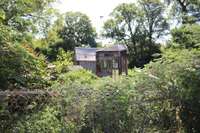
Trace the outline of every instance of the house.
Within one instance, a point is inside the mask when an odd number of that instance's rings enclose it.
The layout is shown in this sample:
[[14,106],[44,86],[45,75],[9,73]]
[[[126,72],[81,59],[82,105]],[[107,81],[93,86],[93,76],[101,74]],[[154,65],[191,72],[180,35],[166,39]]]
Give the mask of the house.
[[76,65],[79,65],[88,70],[93,71],[91,72],[96,73],[96,54],[97,48],[77,48],[79,47],[75,48],[75,59]]
[[76,64],[81,66],[86,69],[91,71],[96,74],[96,75],[101,77],[106,76],[112,76],[114,72],[116,72],[117,71],[120,76],[123,73],[128,74],[128,63],[127,54],[128,50],[126,46],[124,45],[113,45],[113,46],[106,48],[75,48],[75,58]]

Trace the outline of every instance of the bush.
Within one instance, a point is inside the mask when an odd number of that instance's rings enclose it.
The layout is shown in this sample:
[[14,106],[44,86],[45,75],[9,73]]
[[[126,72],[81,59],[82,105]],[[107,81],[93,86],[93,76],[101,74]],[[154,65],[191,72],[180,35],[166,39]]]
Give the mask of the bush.
[[64,112],[62,117],[66,119],[64,121],[67,131],[85,133],[99,132],[112,133],[117,132],[121,133],[126,132],[177,132],[175,131],[195,132],[199,131],[198,125],[199,119],[199,100],[200,92],[198,88],[200,82],[199,61],[200,52],[197,50],[184,50],[176,49],[174,50],[168,49],[163,55],[162,59],[158,59],[157,62],[153,62],[148,65],[142,70],[137,69],[129,71],[133,72],[127,77],[123,76],[115,80],[111,78],[103,78],[99,79],[84,70],[72,71],[60,77],[59,82],[52,87],[52,89],[57,89],[63,96],[60,101],[60,112]]
[[44,79],[48,76],[46,72],[46,64],[43,57],[38,56],[33,52],[31,48],[26,45],[10,45],[6,44],[0,46],[0,65],[1,63],[0,70],[0,82],[1,90],[5,90],[10,89],[10,90],[23,88],[34,89],[41,89],[47,86],[48,82]]
[[160,124],[159,128],[162,128],[170,130],[176,129],[180,132],[181,130],[187,132],[199,132],[200,130],[198,126],[199,118],[198,114],[200,110],[198,109],[200,105],[198,102],[199,101],[200,91],[198,86],[200,86],[200,68],[199,66],[200,62],[199,58],[200,56],[200,52],[197,50],[188,50],[172,49],[167,51],[163,54],[163,58],[157,62],[151,64],[147,66],[146,70],[144,71],[148,76],[141,80],[140,81],[138,88],[148,89],[149,88],[153,90],[153,99],[157,99],[158,104],[157,106],[162,109],[156,113],[160,114],[159,115]]
[[80,132],[83,126],[84,127],[85,126],[85,122],[86,110],[88,103],[93,100],[92,98],[95,91],[92,85],[98,78],[90,72],[89,72],[84,69],[76,69],[78,70],[70,71],[68,72],[60,75],[57,80],[54,84],[50,89],[51,90],[56,91],[61,94],[61,98],[55,99],[56,104],[54,105],[58,111],[59,113],[59,118],[61,118],[63,132],[67,132],[74,133]]
[[56,68],[56,72],[59,74],[68,72],[69,70],[69,68],[67,68],[73,64],[72,57],[73,57],[73,53],[71,52],[66,52],[62,49],[59,49],[59,50],[56,61],[52,63],[55,64]]
[[117,79],[108,78],[99,78],[84,69],[81,69],[70,71],[59,76],[57,82],[56,80],[49,90],[57,92],[60,96],[55,98],[52,103],[40,110],[42,112],[35,112],[26,115],[17,121],[17,125],[14,124],[12,130],[24,132],[26,131],[33,132],[47,132],[91,133],[96,132],[103,133],[146,132],[152,133],[155,132],[199,132],[200,130],[198,126],[200,120],[199,116],[200,110],[199,111],[200,106],[199,102],[200,92],[199,88],[200,84],[200,52],[198,49],[194,50],[182,49],[166,49],[161,58],[156,61],[146,65],[144,69],[140,69],[128,70],[131,72],[129,76],[121,76]]
[[52,98],[51,96],[52,94],[46,92],[40,91],[36,92],[10,92],[9,91],[2,93],[1,91],[1,96],[0,101],[1,99],[0,108],[0,131],[3,132],[18,132],[15,130],[20,130],[20,132],[24,130],[25,127],[19,127],[18,123],[19,124],[21,124],[23,122],[28,122],[29,118],[31,119],[32,115],[36,115],[40,113],[46,106],[47,105],[52,102],[51,99]]
[[58,78],[58,82],[62,83],[66,83],[70,84],[75,82],[75,83],[79,82],[78,83],[84,84],[82,85],[87,84],[91,84],[97,79],[98,79],[96,75],[92,74],[92,72],[90,72],[84,69],[80,69],[72,71],[71,71],[67,73],[61,74]]
[[27,133],[39,133],[37,132],[46,133],[57,133],[62,131],[62,124],[60,120],[57,117],[59,113],[58,111],[57,111],[53,108],[49,106],[47,106],[47,107],[40,111],[36,113],[29,115],[25,116],[22,120],[17,122],[16,127],[13,128],[13,132]]
[[199,48],[200,44],[200,37],[199,39],[200,33],[200,25],[198,24],[191,24],[193,25],[186,24],[188,25],[184,25],[179,28],[175,28],[171,33],[172,33],[173,41],[174,44],[173,45],[174,47],[187,48],[187,49],[190,48]]

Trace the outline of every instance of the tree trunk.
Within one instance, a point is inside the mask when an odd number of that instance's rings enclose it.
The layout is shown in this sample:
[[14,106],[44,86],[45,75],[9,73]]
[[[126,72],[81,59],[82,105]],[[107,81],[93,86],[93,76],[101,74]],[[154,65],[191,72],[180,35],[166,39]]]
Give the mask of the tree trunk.
[[149,56],[151,56],[153,52],[151,51],[153,51],[152,44],[152,34],[150,30],[149,37],[149,46],[148,44],[149,48]]
[[186,16],[188,12],[187,7],[188,3],[187,5],[185,0],[177,0],[181,7],[181,9],[183,14],[182,18],[183,22],[181,23],[186,24],[187,22],[187,16]]
[[176,120],[177,126],[176,133],[181,133],[182,123],[182,119],[181,121],[180,114],[181,108],[182,107],[178,106],[176,108]]

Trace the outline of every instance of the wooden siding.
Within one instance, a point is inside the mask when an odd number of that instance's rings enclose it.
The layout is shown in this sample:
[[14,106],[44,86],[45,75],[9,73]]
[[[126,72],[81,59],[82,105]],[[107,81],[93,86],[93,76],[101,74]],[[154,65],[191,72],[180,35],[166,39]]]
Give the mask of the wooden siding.
[[114,46],[106,48],[75,48],[75,58],[76,64],[81,66],[86,69],[91,71],[97,75],[101,77],[106,76],[112,76],[113,74],[114,73],[112,72],[117,73],[117,71],[120,76],[123,73],[128,74],[128,67],[127,54],[128,50],[126,46],[124,45],[114,45]]
[[113,75],[113,71],[118,71],[118,74],[121,75],[123,73],[128,74],[127,57],[127,51],[125,50],[123,51],[98,51],[96,55],[97,65],[97,70],[96,74],[101,77],[106,76],[111,76]]
[[95,75],[96,73],[96,62],[94,61],[79,61],[79,63],[78,64],[84,68],[84,69],[92,71]]

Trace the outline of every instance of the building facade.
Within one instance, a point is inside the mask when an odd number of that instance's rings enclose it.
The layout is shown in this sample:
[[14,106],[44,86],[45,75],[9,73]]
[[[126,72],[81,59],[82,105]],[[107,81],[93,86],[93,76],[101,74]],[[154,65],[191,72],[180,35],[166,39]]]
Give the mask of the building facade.
[[128,73],[128,63],[127,54],[128,50],[126,46],[124,45],[116,45],[106,48],[75,48],[75,60],[76,64],[81,66],[86,69],[91,71],[96,74],[96,75],[101,77],[106,76],[111,76],[115,73],[117,72],[119,75],[123,74],[123,73],[127,75]]

